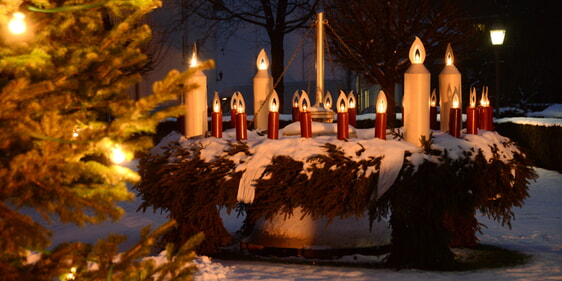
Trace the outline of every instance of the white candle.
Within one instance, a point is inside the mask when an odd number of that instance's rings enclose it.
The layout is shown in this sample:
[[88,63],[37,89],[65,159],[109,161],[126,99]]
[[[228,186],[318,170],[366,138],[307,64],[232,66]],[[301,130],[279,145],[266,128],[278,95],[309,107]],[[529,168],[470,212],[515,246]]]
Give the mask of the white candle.
[[410,49],[409,56],[411,65],[404,74],[404,112],[404,136],[407,141],[417,146],[421,146],[420,138],[424,136],[428,138],[430,133],[429,122],[430,74],[423,63],[425,59],[425,49],[420,39],[417,36]]
[[260,52],[256,61],[256,65],[258,70],[253,80],[254,98],[254,128],[258,130],[266,130],[268,126],[268,106],[266,102],[273,89],[273,80],[268,70],[269,66],[269,61],[264,48]]
[[[193,84],[197,85],[197,88],[192,89],[185,93],[185,107],[186,111],[185,118],[185,133],[186,137],[191,137],[205,135],[208,129],[207,104],[207,76],[199,69],[192,77],[190,77],[187,84]],[[196,67],[198,66],[196,45],[194,45],[192,57],[190,64],[190,67]]]
[[448,91],[448,89],[458,89],[459,103],[459,108],[462,108],[461,74],[460,73],[454,64],[454,55],[450,44],[448,44],[445,55],[445,65],[442,71],[439,75],[440,108],[441,115],[440,124],[441,131],[445,132],[449,130],[449,114],[448,114],[452,104],[452,97],[453,91]]

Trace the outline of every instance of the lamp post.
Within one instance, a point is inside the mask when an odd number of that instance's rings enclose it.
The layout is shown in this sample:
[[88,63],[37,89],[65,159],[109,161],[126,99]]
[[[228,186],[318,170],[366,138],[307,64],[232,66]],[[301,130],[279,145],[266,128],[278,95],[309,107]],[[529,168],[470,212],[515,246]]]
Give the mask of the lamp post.
[[497,111],[496,112],[496,116],[499,117],[500,111],[500,88],[499,65],[499,46],[503,45],[504,40],[506,31],[502,26],[497,25],[490,28],[490,34],[491,42],[494,47],[496,80],[496,107]]

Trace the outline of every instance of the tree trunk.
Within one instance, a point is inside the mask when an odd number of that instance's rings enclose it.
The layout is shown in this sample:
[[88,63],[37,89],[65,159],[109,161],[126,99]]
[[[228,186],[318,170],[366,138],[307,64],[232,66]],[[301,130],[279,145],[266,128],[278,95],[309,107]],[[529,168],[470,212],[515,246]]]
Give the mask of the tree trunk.
[[282,76],[284,68],[284,48],[283,44],[284,40],[284,34],[280,31],[272,31],[268,33],[269,35],[271,47],[271,69],[274,85],[278,85],[275,88],[279,97],[279,103],[280,105],[279,112],[283,113],[284,97],[285,96],[284,89],[284,80]]

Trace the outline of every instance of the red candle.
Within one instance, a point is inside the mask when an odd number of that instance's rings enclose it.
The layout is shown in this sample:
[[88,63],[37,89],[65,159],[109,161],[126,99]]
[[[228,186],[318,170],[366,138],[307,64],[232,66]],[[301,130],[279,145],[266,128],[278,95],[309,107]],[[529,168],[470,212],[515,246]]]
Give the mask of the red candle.
[[279,112],[271,112],[270,110],[268,117],[268,138],[271,139],[278,139],[279,125]]
[[449,134],[453,136],[458,138],[460,137],[461,117],[461,112],[460,108],[450,108],[449,121]]
[[473,107],[468,107],[467,110],[467,119],[466,123],[467,133],[470,134],[478,134],[478,124],[479,120],[478,116],[478,112],[477,108]]
[[459,107],[460,102],[459,101],[459,97],[456,91],[453,95],[452,102],[452,106],[449,111],[449,134],[455,137],[459,138],[460,136],[461,123],[462,119],[462,115],[461,111]]
[[492,131],[493,129],[493,108],[490,106],[482,106],[484,107],[480,107],[480,115],[479,119],[480,129],[485,130]]
[[441,129],[437,127],[437,114],[436,101],[437,103],[436,96],[436,90],[434,89],[430,98],[430,119],[429,117],[430,125],[430,129],[434,130],[438,130]]
[[293,106],[292,109],[292,118],[293,122],[299,121],[299,116],[300,111],[298,106]]
[[236,114],[236,136],[237,140],[247,140],[247,114],[244,112],[240,112]]
[[437,110],[436,106],[430,106],[430,128],[433,130],[439,130],[439,128],[437,126]]
[[386,131],[387,115],[386,110],[387,112],[387,102],[386,97],[383,91],[381,90],[377,98],[376,105],[376,109],[375,132],[375,138],[379,138],[385,140],[386,138]]
[[300,121],[301,133],[301,137],[307,138],[311,138],[312,136],[312,126],[311,113],[307,111],[302,111],[304,112],[300,112],[300,116],[299,117]]
[[375,137],[378,138],[385,140],[386,138],[386,127],[387,117],[387,113],[376,113],[375,128]]
[[236,116],[237,114],[236,109],[232,109],[230,113],[231,117],[231,126],[232,128],[236,128]]
[[348,107],[349,124],[349,125],[353,125],[351,126],[356,127],[356,108],[354,107],[350,107],[349,109]]
[[350,116],[348,112],[338,112],[337,115],[337,138],[341,140],[348,139],[349,125],[349,116]]
[[212,112],[211,118],[212,128],[212,136],[218,138],[222,138],[222,112]]

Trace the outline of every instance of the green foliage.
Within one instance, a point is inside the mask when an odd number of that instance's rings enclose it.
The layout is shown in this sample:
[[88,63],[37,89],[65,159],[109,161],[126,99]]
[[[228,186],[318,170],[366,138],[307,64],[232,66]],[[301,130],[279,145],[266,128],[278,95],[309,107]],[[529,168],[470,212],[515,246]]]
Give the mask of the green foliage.
[[[134,153],[152,147],[151,134],[155,133],[156,124],[167,116],[177,116],[182,110],[177,106],[161,111],[153,110],[163,102],[176,99],[177,95],[195,86],[183,84],[198,68],[182,72],[172,71],[161,81],[154,85],[152,95],[133,101],[128,93],[133,86],[140,82],[142,73],[151,62],[144,49],[151,37],[150,28],[141,22],[144,16],[162,4],[156,0],[116,0],[102,1],[88,0],[56,1],[41,0],[19,1],[0,0],[0,24],[4,27],[14,11],[25,11],[30,29],[24,38],[3,33],[0,42],[0,127],[3,132],[0,136],[0,267],[2,272],[17,272],[25,249],[41,250],[49,246],[51,233],[43,226],[42,221],[20,213],[24,209],[34,209],[47,224],[53,220],[81,225],[119,219],[123,212],[114,202],[133,199],[133,194],[127,190],[127,183],[135,182],[140,178],[134,171],[111,164],[110,157],[113,149],[122,147],[130,158]],[[62,253],[87,250],[87,246],[72,244],[59,246],[53,253]],[[41,262],[42,270],[52,272],[58,269]],[[50,13],[29,11],[34,8],[58,11]],[[212,67],[212,62],[206,62],[200,68]],[[109,243],[117,243],[115,236]]]

